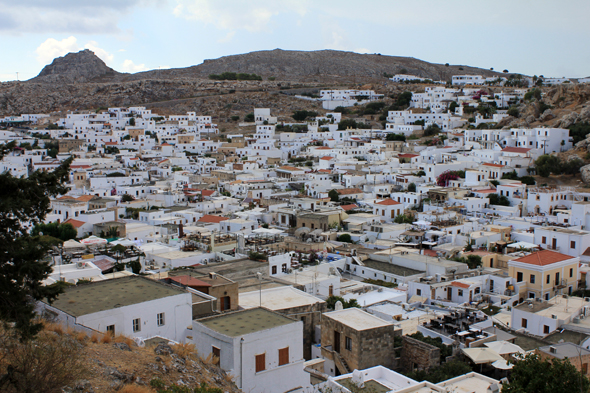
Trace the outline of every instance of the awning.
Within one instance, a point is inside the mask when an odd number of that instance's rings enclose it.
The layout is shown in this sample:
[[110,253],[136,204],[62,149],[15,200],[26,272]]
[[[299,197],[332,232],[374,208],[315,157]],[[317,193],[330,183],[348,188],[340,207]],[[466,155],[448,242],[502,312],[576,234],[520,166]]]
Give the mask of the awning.
[[507,245],[507,248],[518,248],[529,249],[540,248],[540,246],[535,244],[522,241],[518,242]]
[[87,238],[81,240],[80,243],[87,245],[106,244],[107,242],[107,240],[96,236],[91,236]]
[[476,364],[481,364],[490,363],[494,362],[498,360],[504,360],[498,353],[488,348],[463,348],[462,352]]
[[504,354],[523,353],[525,352],[521,347],[515,344],[505,341],[496,341],[484,343],[485,346],[493,350],[502,356]]
[[63,243],[63,248],[66,249],[84,249],[85,247],[85,245],[80,243],[75,240],[71,239]]
[[512,364],[508,364],[508,362],[506,360],[502,359],[503,360],[498,360],[490,364],[494,367],[494,368],[503,370],[507,370],[512,369],[514,365]]

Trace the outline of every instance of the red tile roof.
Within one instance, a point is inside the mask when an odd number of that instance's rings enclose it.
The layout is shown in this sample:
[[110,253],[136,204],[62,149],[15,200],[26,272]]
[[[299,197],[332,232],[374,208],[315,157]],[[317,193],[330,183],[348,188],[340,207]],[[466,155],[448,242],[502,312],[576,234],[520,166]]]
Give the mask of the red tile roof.
[[358,208],[359,207],[355,204],[351,204],[347,205],[343,205],[339,206],[344,210],[347,211],[352,210],[356,208]]
[[213,215],[205,215],[199,219],[198,222],[213,223],[218,223],[230,219],[226,217],[217,216]]
[[318,172],[325,173],[331,173],[332,171],[328,169],[319,169]]
[[78,228],[85,224],[85,222],[73,219],[72,220],[71,218],[63,222],[65,223],[63,224],[67,223],[71,224],[74,228]]
[[482,165],[494,167],[500,167],[498,168],[504,167],[504,165],[498,164],[489,163],[485,163]]
[[98,267],[103,272],[104,272],[110,269],[114,266],[114,262],[107,259],[102,259],[100,260],[96,260],[91,262]]
[[361,189],[357,188],[350,188],[346,189],[340,189],[336,190],[339,195],[346,195],[362,193],[364,192]]
[[531,265],[544,266],[574,258],[574,257],[564,254],[549,250],[544,250],[513,260],[516,262],[526,263]]
[[287,171],[305,171],[301,168],[298,168],[290,166],[282,166],[277,169],[279,169]]
[[389,198],[377,203],[379,205],[398,205],[402,203],[393,200]]
[[334,159],[334,157],[326,156],[325,156],[320,159],[322,160],[330,160]]
[[76,199],[80,201],[86,202],[91,200],[96,196],[92,195],[83,195],[77,198]]
[[526,153],[530,151],[531,150],[530,148],[512,147],[507,147],[502,150],[503,152],[516,153]]
[[450,286],[462,288],[464,289],[468,289],[470,286],[467,284],[461,282],[453,281]]
[[319,146],[321,147],[317,147],[316,150],[331,150],[332,148],[325,146]]
[[401,158],[411,158],[419,156],[418,154],[405,153],[403,154],[399,154],[398,157]]
[[201,192],[202,196],[206,196],[208,197],[212,195],[217,191],[213,190],[202,190]]

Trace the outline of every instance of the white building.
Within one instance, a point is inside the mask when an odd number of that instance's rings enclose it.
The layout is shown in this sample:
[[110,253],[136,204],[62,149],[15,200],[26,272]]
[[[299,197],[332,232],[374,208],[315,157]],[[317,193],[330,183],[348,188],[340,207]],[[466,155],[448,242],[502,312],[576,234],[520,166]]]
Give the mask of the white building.
[[156,335],[184,343],[192,318],[192,301],[190,293],[182,289],[138,276],[131,276],[67,288],[51,305],[42,302],[38,302],[38,313],[53,318],[69,327],[79,328],[88,331],[94,331],[147,339]]
[[310,386],[309,375],[304,372],[303,343],[303,322],[294,320],[264,308],[254,308],[193,321],[193,332],[195,345],[201,356],[214,355],[218,360],[219,366],[234,376],[238,388],[246,392],[259,393],[271,393],[286,392]]

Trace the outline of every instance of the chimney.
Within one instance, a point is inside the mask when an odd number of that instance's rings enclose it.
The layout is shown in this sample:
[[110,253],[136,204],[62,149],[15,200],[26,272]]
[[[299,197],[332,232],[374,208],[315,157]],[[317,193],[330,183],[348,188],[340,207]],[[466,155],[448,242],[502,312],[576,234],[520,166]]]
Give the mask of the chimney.
[[184,237],[183,226],[182,222],[179,224],[178,233],[179,238],[183,238]]

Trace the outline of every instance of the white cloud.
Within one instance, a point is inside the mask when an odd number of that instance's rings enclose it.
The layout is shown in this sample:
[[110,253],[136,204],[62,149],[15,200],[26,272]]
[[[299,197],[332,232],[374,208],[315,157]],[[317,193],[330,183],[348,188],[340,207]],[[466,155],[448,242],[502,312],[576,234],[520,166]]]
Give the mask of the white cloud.
[[145,64],[140,64],[136,65],[132,60],[126,59],[123,63],[122,68],[124,72],[134,73],[139,72],[146,71],[148,70]]
[[273,18],[282,13],[296,13],[303,17],[306,14],[309,2],[309,0],[260,0],[255,3],[245,0],[236,0],[229,3],[216,0],[177,0],[177,5],[173,11],[175,16],[199,21],[207,24],[211,24],[221,29],[233,31],[240,30],[245,30],[251,32],[267,31]]
[[235,31],[229,31],[225,36],[217,40],[217,43],[227,43],[231,41],[235,34]]
[[101,59],[107,64],[111,65],[114,59],[114,55],[109,53],[105,50],[97,46],[99,44],[95,41],[91,41],[86,44],[84,48],[92,51]]
[[[77,37],[71,36],[60,41],[53,38],[49,38],[40,45],[36,50],[37,58],[38,62],[44,65],[51,63],[55,58],[63,56],[71,52],[76,52],[82,49],[77,42]],[[92,51],[107,64],[111,64],[114,59],[114,55],[99,47],[97,41],[90,41],[83,47]]]
[[0,0],[0,33],[18,34],[29,33],[45,33],[50,32],[72,34],[117,34],[121,32],[118,26],[119,19],[130,12],[135,7],[161,3],[161,0],[127,0],[123,1],[111,0],[90,1],[86,0],[62,0],[58,1],[40,0]]
[[36,49],[37,59],[41,64],[47,64],[51,63],[54,58],[63,56],[70,52],[75,52],[79,50],[79,48],[77,44],[77,40],[73,35],[60,41],[53,38],[49,38],[44,42]]

